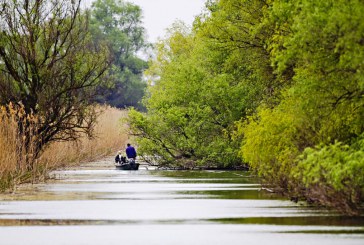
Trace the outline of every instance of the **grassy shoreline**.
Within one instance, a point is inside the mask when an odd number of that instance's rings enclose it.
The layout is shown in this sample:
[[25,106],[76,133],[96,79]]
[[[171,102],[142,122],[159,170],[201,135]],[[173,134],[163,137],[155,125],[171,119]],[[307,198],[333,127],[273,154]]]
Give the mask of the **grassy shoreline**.
[[41,155],[36,161],[32,170],[28,170],[24,168],[19,168],[17,161],[16,152],[18,152],[16,139],[17,137],[16,122],[13,118],[5,116],[5,111],[0,111],[0,117],[2,120],[0,127],[0,192],[12,191],[17,185],[25,183],[34,183],[41,182],[47,179],[50,171],[69,166],[74,166],[82,162],[96,160],[109,155],[115,152],[126,144],[128,137],[126,131],[126,126],[119,119],[127,117],[127,111],[121,110],[107,106],[99,106],[98,109],[100,112],[95,129],[95,137],[91,138],[83,136],[76,141],[70,142],[55,142],[47,146],[44,150]]

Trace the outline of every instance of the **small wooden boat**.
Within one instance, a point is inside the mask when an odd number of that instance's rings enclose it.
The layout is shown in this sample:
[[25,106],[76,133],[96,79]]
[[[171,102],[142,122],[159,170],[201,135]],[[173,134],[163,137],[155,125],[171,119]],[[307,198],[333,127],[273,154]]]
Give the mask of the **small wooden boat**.
[[128,160],[128,162],[120,164],[121,163],[116,163],[115,165],[116,169],[121,170],[138,170],[139,168],[139,163],[133,162],[129,162]]

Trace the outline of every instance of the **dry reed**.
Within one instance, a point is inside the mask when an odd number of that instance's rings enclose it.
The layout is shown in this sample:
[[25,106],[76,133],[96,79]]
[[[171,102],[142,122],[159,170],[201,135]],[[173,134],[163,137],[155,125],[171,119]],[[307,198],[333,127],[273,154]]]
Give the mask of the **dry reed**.
[[[19,106],[14,106],[10,103],[9,105],[0,107],[0,190],[4,190],[13,186],[17,183],[24,181],[34,181],[35,174],[32,172],[36,171],[36,161],[32,161],[35,151],[37,135],[35,135],[38,119],[33,115],[27,115],[25,112],[23,107]],[[25,125],[26,123],[27,127],[23,127],[19,128],[19,125]],[[28,139],[27,143],[24,142]]]
[[98,116],[97,123],[94,134],[95,134],[94,138],[89,138],[85,135],[78,140],[73,142],[56,142],[47,147],[39,160],[44,164],[46,164],[48,169],[55,169],[61,167],[73,165],[86,161],[91,161],[114,153],[125,144],[128,138],[125,128],[120,119],[127,117],[127,112],[107,106],[97,108],[101,110],[101,114]]
[[16,145],[17,129],[16,122],[13,117],[9,117],[5,107],[1,107],[0,112],[0,170],[0,174],[2,189],[6,188],[7,185],[10,185],[9,181],[10,175],[16,171],[16,165],[17,161],[16,152]]
[[119,149],[124,146],[128,138],[126,131],[126,126],[122,124],[120,119],[127,117],[127,112],[106,106],[96,108],[100,111],[94,133],[95,137],[91,139],[86,136],[83,136],[75,142],[54,142],[47,146],[39,158],[32,165],[33,167],[31,171],[23,167],[19,167],[17,154],[25,154],[18,142],[19,136],[19,131],[17,127],[17,116],[18,111],[11,112],[9,117],[9,111],[6,111],[5,107],[0,108],[0,190],[3,191],[12,187],[17,184],[24,182],[33,182],[45,178],[50,170],[77,164],[84,161],[91,161],[114,153]]

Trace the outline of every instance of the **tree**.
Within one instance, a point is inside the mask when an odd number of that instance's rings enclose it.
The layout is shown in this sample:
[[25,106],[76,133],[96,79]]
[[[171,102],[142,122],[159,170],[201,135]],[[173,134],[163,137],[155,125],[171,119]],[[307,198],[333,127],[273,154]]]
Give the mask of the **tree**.
[[295,195],[306,197],[313,201],[340,209],[352,214],[360,212],[362,207],[364,188],[362,175],[364,164],[362,159],[364,128],[364,81],[362,76],[364,53],[364,25],[361,19],[364,6],[361,0],[329,0],[325,1],[305,0],[296,1],[274,0],[266,21],[273,23],[276,29],[273,37],[269,40],[271,59],[275,69],[275,74],[280,77],[284,74],[291,74],[287,77],[290,81],[281,94],[279,104],[272,109],[261,105],[255,117],[251,118],[243,127],[244,142],[240,153],[257,171],[261,177],[285,189],[295,190]]
[[212,48],[206,41],[205,37],[199,36],[181,23],[176,23],[170,30],[169,38],[159,43],[158,48],[157,58],[148,71],[151,77],[160,77],[148,90],[148,97],[144,100],[148,112],[145,116],[134,112],[130,113],[132,132],[141,137],[139,143],[141,152],[149,156],[157,154],[160,160],[168,164],[178,164],[184,167],[190,167],[195,165],[206,166],[216,166],[220,167],[235,166],[241,163],[237,153],[237,141],[232,141],[233,122],[240,119],[245,104],[240,99],[245,90],[234,76],[224,71],[224,59],[227,52]]
[[148,71],[151,76],[160,78],[148,90],[148,97],[144,100],[148,113],[143,117],[134,112],[130,114],[132,130],[141,137],[139,149],[147,155],[157,154],[168,163],[175,161],[180,162],[184,161],[202,165],[210,165],[224,167],[243,164],[237,153],[241,142],[234,134],[236,122],[254,111],[262,101],[269,103],[276,94],[280,86],[276,82],[270,65],[269,54],[265,47],[265,38],[271,34],[260,27],[263,17],[263,8],[267,6],[264,1],[233,0],[209,1],[207,7],[207,13],[197,18],[192,31],[180,25],[173,25],[169,38],[158,44],[158,50],[156,59]]
[[91,28],[93,40],[97,43],[106,43],[109,49],[112,59],[112,66],[108,73],[110,81],[107,87],[99,87],[99,91],[104,95],[98,97],[98,102],[104,103],[105,102],[109,104],[120,108],[128,106],[141,107],[139,103],[144,94],[146,84],[142,79],[143,72],[147,67],[147,62],[138,57],[137,53],[148,46],[144,40],[145,30],[142,26],[141,18],[142,14],[140,7],[131,3],[120,0],[98,0],[93,3],[92,8]]
[[[19,120],[18,127],[21,135],[25,135],[21,140],[25,147],[26,154],[32,153],[31,157],[22,158],[20,153],[19,164],[25,164],[28,169],[32,168],[34,160],[38,157],[44,146],[53,141],[77,139],[82,132],[91,135],[96,116],[95,111],[90,107],[91,101],[95,94],[95,87],[100,83],[100,79],[108,66],[108,56],[105,49],[91,44],[88,28],[88,13],[81,13],[80,6],[81,0],[56,0],[52,1],[38,0],[1,0],[0,23],[1,27],[0,42],[0,103],[5,106],[10,103],[16,108],[24,112],[18,114]],[[28,129],[36,123],[35,138],[30,134]],[[36,120],[27,120],[35,116]]]

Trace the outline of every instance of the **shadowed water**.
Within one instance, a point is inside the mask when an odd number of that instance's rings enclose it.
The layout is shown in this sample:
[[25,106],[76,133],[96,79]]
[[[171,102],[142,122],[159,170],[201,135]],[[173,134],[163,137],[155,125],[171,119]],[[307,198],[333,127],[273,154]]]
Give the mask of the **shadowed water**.
[[115,170],[112,164],[112,159],[104,161],[86,164],[76,169],[53,172],[55,180],[45,184],[30,186],[23,186],[14,194],[0,196],[0,244],[88,244],[190,244],[269,244],[318,244],[322,245],[349,244],[364,244],[364,218],[345,217],[329,211],[291,202],[272,194],[262,191],[257,180],[247,172],[229,171],[166,171],[148,170],[143,167],[138,171],[127,171]]

